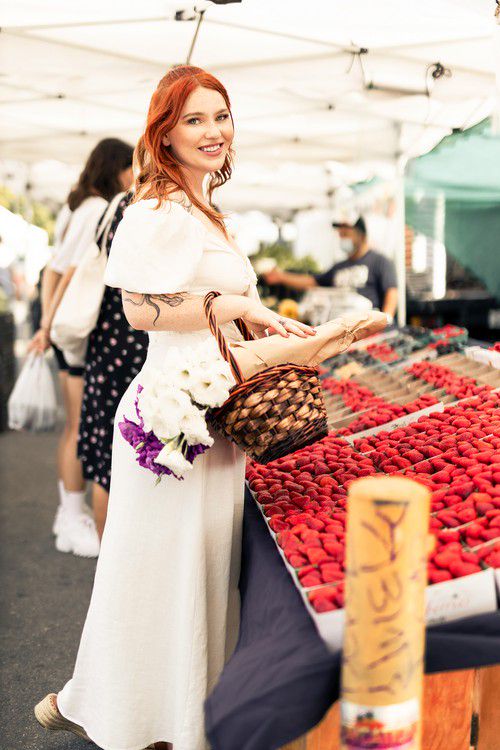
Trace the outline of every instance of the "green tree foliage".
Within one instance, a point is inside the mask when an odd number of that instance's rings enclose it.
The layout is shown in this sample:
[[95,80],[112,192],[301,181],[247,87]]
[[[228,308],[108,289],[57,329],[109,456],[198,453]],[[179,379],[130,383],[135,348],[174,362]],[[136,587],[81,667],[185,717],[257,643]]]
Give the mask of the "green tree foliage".
[[284,270],[305,273],[319,273],[320,269],[314,258],[309,254],[302,257],[294,257],[291,243],[285,241],[282,241],[270,244],[261,242],[259,251],[250,258],[254,263],[259,260],[265,258],[270,258],[274,259],[279,267]]
[[16,194],[7,187],[0,185],[0,204],[12,212],[21,216],[27,221],[34,225],[46,230],[49,236],[49,243],[53,243],[53,235],[56,216],[53,210],[45,204],[38,201],[31,201],[25,196]]

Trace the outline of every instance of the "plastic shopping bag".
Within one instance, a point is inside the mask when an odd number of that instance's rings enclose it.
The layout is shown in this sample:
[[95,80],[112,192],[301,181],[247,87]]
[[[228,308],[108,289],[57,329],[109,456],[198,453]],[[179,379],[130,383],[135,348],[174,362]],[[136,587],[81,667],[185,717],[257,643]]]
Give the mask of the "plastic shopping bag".
[[56,393],[53,378],[45,356],[35,352],[31,352],[26,359],[8,401],[8,425],[10,429],[35,431],[50,430],[55,426],[57,411]]

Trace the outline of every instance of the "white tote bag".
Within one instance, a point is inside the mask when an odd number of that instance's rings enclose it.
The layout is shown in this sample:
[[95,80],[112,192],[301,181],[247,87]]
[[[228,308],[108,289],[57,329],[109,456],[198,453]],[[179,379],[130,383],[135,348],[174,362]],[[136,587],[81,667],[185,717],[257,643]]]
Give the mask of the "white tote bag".
[[96,231],[96,238],[85,250],[66,289],[53,319],[50,335],[52,342],[62,350],[65,358],[70,366],[84,366],[85,357],[89,335],[96,325],[105,288],[104,275],[107,262],[106,245],[110,227],[117,207],[125,193],[119,193],[111,201]]
[[50,368],[44,355],[32,351],[27,357],[20,372],[8,401],[8,425],[10,429],[37,431],[53,429],[56,421],[57,411],[56,393]]

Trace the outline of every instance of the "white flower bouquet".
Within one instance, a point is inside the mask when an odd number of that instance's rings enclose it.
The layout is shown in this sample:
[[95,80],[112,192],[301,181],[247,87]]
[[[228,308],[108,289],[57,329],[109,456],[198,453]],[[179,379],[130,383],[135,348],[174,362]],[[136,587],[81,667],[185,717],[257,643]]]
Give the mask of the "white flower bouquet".
[[215,339],[211,338],[188,350],[171,347],[159,366],[146,366],[143,370],[135,404],[138,423],[125,417],[118,425],[122,435],[135,450],[138,464],[156,474],[158,483],[165,474],[180,480],[192,469],[195,458],[213,446],[213,440],[207,428],[206,415],[208,409],[221,406],[227,399],[234,380],[229,366],[221,357]]

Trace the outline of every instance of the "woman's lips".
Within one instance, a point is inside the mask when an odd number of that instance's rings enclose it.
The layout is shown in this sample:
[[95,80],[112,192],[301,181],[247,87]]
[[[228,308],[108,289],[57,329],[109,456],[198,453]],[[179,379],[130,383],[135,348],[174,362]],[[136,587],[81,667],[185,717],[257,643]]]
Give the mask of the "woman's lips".
[[[220,144],[215,144],[213,145],[218,147],[214,149],[213,146],[207,147],[199,147],[198,151],[199,150],[203,153],[209,156],[214,156],[214,157],[218,156],[222,153],[224,145],[223,143],[218,143]],[[211,150],[206,150],[206,148],[208,148]]]

